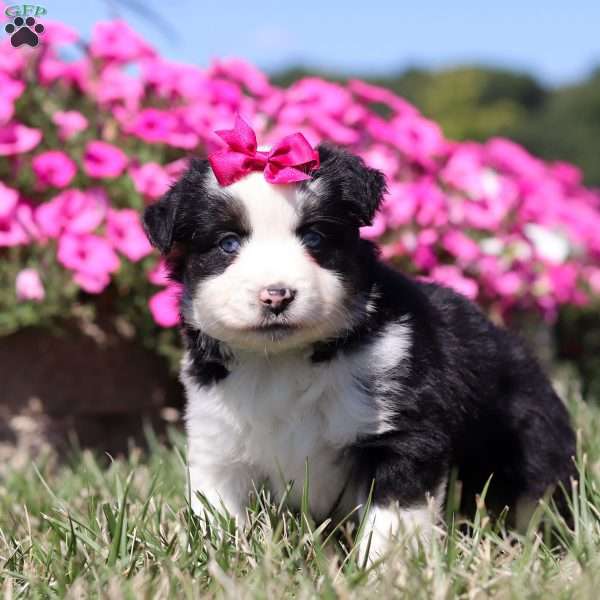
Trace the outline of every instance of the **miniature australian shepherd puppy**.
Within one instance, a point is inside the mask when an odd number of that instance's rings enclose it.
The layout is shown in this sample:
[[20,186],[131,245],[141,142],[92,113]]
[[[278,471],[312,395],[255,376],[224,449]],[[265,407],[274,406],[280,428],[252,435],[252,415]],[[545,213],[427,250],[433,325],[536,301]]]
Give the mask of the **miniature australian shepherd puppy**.
[[265,485],[277,499],[294,480],[287,502],[299,508],[307,462],[310,510],[316,520],[363,511],[373,483],[373,493],[366,521],[371,537],[371,557],[382,555],[389,541],[406,530],[430,533],[444,503],[449,474],[454,467],[462,484],[463,509],[469,510],[491,476],[485,505],[497,514],[508,505],[510,518],[517,523],[523,510],[560,484],[570,487],[576,443],[566,409],[539,366],[517,337],[491,323],[472,302],[445,287],[413,280],[380,261],[374,243],[360,238],[359,228],[371,222],[386,189],[383,175],[344,150],[323,144],[317,148],[320,164],[307,181],[282,185],[268,183],[262,172],[253,172],[228,186],[219,185],[208,161],[196,160],[162,200],[147,208],[144,219],[149,239],[168,257],[174,279],[184,284],[181,309],[185,354],[180,375],[187,392],[187,426],[193,509],[201,511],[197,491],[244,523],[250,492]]

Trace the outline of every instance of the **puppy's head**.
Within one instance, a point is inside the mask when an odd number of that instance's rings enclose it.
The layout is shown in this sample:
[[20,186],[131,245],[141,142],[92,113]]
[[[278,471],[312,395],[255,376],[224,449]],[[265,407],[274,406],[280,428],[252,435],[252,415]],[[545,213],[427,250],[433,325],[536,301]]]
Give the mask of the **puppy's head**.
[[369,243],[359,239],[359,228],[371,222],[386,188],[383,174],[366,167],[362,160],[342,150],[328,146],[319,146],[321,166],[309,180],[298,184],[273,185],[266,181],[262,172],[253,173],[228,187],[219,187],[207,161],[194,161],[187,172],[160,201],[146,209],[144,221],[149,240],[170,258],[173,277],[184,284],[182,311],[185,323],[234,348],[272,352],[306,345],[334,337],[351,328],[365,311],[368,268],[373,251]]

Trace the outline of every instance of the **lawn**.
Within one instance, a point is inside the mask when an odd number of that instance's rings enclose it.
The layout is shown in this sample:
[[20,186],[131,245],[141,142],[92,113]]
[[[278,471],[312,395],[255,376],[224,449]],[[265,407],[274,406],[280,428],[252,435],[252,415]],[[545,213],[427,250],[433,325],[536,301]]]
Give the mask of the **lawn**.
[[505,532],[501,523],[491,524],[483,506],[466,532],[448,512],[445,533],[430,545],[415,550],[411,544],[400,542],[382,563],[365,570],[351,551],[355,530],[347,523],[335,528],[292,513],[260,494],[250,511],[251,528],[242,537],[223,516],[220,526],[204,533],[189,512],[183,454],[184,442],[179,432],[170,432],[170,444],[161,443],[149,432],[149,452],[132,449],[128,457],[115,459],[75,450],[67,461],[59,464],[51,452],[19,467],[6,464],[0,468],[0,587],[2,598],[171,598],[223,597],[242,598],[477,598],[600,598],[600,407],[582,401],[575,389],[563,389],[580,433],[580,468],[586,475],[574,493],[575,527],[569,531],[549,507],[540,506],[533,521],[555,522],[555,535],[539,534],[533,524],[523,537]]

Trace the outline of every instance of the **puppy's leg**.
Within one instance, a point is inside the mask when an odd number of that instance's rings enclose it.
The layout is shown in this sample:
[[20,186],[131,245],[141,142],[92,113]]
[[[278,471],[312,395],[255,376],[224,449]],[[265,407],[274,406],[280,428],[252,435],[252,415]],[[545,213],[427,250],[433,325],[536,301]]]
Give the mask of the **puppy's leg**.
[[196,515],[203,516],[209,513],[198,495],[203,495],[210,504],[219,512],[228,512],[242,527],[245,522],[249,495],[253,488],[253,482],[257,482],[255,470],[243,461],[243,445],[235,426],[231,424],[229,416],[209,394],[200,395],[195,386],[187,386],[188,396],[187,422],[188,466],[189,471],[191,508]]
[[437,487],[435,495],[427,495],[422,502],[417,502],[409,506],[400,506],[399,501],[390,501],[384,504],[375,504],[371,506],[365,520],[365,528],[359,544],[358,556],[361,564],[365,561],[371,563],[384,556],[395,542],[402,539],[416,548],[419,541],[426,544],[431,538],[434,533],[434,526],[440,522],[445,493],[446,478]]
[[450,449],[450,441],[443,428],[433,423],[427,428],[420,422],[410,433],[407,428],[399,435],[377,437],[361,441],[357,449],[357,465],[362,473],[362,489],[358,491],[364,495],[359,501],[365,506],[369,488],[374,480],[374,490],[370,508],[365,521],[366,526],[359,542],[359,558],[365,560],[370,535],[371,539],[368,561],[373,561],[385,554],[390,545],[390,541],[412,537],[416,541],[420,539],[425,542],[431,537],[434,527],[440,516],[445,495]]
[[190,464],[190,480],[191,506],[194,513],[201,514],[205,508],[198,494],[203,495],[211,505],[221,512],[225,511],[241,523],[245,521],[245,512],[252,487],[252,480],[249,476],[248,469],[225,466],[221,468],[227,472],[218,474],[203,469],[195,468]]

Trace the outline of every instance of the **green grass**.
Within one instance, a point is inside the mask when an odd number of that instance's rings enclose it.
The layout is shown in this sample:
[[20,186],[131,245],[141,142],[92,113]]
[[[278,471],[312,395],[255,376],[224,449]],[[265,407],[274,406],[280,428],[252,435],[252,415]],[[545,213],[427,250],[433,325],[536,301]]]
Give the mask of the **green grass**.
[[572,497],[576,517],[574,529],[569,530],[549,507],[541,506],[533,520],[555,521],[557,535],[551,543],[548,535],[538,534],[534,522],[526,535],[518,536],[489,521],[482,506],[467,534],[454,527],[452,515],[445,533],[419,550],[401,540],[382,564],[363,570],[351,550],[355,532],[348,523],[331,533],[332,526],[317,526],[306,516],[295,515],[260,494],[250,512],[251,529],[241,536],[225,517],[217,517],[221,525],[203,533],[188,509],[182,437],[173,431],[169,448],[150,436],[150,451],[145,454],[134,448],[126,459],[112,460],[86,452],[74,452],[69,462],[59,465],[51,453],[20,469],[5,466],[0,481],[0,593],[2,598],[187,598],[210,597],[250,598],[457,598],[600,598],[600,408],[582,402],[572,390],[570,404],[580,437],[579,465],[585,476]]

